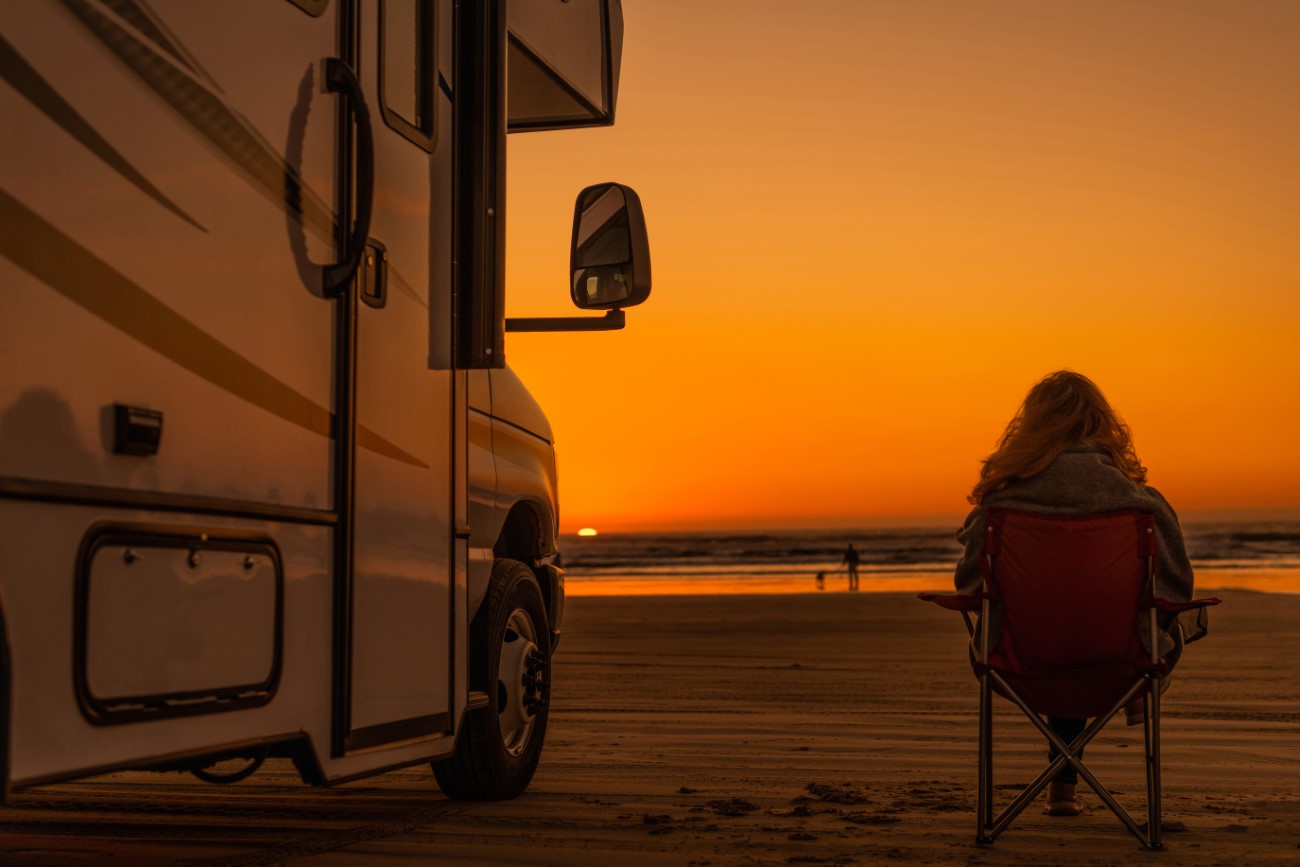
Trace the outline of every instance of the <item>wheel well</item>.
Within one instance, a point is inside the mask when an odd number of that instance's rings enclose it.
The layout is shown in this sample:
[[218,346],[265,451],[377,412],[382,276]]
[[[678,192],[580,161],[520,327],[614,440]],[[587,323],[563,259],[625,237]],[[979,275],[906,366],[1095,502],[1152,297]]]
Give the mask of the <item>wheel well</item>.
[[512,559],[525,563],[533,573],[542,591],[543,599],[549,613],[552,607],[552,589],[544,573],[539,567],[539,561],[543,554],[546,528],[534,507],[526,503],[517,503],[509,512],[493,549],[494,559]]

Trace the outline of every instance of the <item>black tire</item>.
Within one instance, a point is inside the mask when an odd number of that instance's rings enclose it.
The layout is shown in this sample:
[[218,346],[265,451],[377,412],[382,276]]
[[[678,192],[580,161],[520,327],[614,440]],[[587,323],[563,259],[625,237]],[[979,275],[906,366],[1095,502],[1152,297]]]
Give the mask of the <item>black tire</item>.
[[501,800],[515,797],[527,788],[536,770],[545,736],[550,704],[550,634],[542,593],[532,572],[521,562],[503,559],[495,562],[485,600],[470,629],[470,688],[487,692],[489,700],[486,708],[466,712],[452,757],[431,762],[437,782],[447,797],[459,800]]

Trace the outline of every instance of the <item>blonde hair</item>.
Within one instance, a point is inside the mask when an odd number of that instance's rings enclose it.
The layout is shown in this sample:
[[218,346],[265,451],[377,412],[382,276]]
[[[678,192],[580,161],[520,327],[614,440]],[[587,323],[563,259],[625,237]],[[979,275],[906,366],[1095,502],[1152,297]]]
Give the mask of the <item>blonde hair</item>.
[[1116,467],[1138,484],[1145,484],[1147,471],[1136,455],[1128,427],[1110,406],[1098,387],[1087,377],[1069,370],[1060,370],[1046,376],[1033,386],[1002,435],[995,451],[983,461],[979,480],[968,499],[977,506],[989,494],[1005,488],[1014,481],[1030,479],[1047,469],[1061,453],[1078,444],[1093,444],[1109,456]]

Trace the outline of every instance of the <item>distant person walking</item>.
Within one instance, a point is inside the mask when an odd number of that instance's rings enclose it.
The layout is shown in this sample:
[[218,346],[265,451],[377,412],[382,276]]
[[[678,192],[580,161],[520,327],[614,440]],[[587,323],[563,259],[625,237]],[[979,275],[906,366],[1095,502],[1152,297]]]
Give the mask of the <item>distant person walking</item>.
[[845,551],[842,562],[847,567],[849,582],[849,591],[854,592],[858,591],[859,587],[859,576],[858,571],[860,559],[859,554],[851,542]]

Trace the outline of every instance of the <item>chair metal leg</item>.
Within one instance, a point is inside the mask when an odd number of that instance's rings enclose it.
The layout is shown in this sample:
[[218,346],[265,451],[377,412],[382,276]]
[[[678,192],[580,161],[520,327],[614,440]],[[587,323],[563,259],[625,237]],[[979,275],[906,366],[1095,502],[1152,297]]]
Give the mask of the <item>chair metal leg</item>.
[[[1077,757],[1084,747],[1101,731],[1105,724],[1137,691],[1141,684],[1136,684],[1114,707],[1109,713],[1097,718],[1070,744],[1065,744],[1038,715],[1034,713],[997,673],[991,673],[989,678],[999,685],[1008,699],[1020,709],[1058,751],[1058,756],[1007,806],[993,819],[991,805],[991,774],[989,783],[990,805],[985,821],[985,834],[989,842],[998,837],[1010,824],[1043,790],[1051,779],[1069,762],[1087,779],[1089,774]],[[1128,823],[1134,833],[1138,833],[1136,823],[1129,819]]]
[[985,684],[984,703],[987,708],[984,712],[984,828],[993,822],[993,684]]
[[978,767],[977,824],[976,842],[982,844],[993,843],[993,838],[989,833],[989,827],[992,822],[992,697],[990,680],[987,672],[980,675],[980,697],[978,745],[979,749]]
[[1158,848],[1132,817],[1097,779],[1078,757],[1078,753],[1100,732],[1107,722],[1133,698],[1143,686],[1143,681],[1137,681],[1108,712],[1094,719],[1072,743],[1067,745],[1050,728],[996,672],[990,672],[986,679],[995,680],[1009,700],[1017,705],[1059,754],[1029,787],[1024,790],[994,821],[991,816],[986,820],[982,811],[983,832],[988,838],[979,842],[992,842],[1011,822],[1042,790],[1049,779],[1067,763],[1073,766],[1081,779],[1089,785],[1100,799],[1146,848]]
[[988,835],[993,838],[999,836],[1010,824],[1041,792],[1052,778],[1068,763],[1074,766],[1078,774],[1096,790],[1101,797],[1134,834],[1141,836],[1137,825],[1100,785],[1078,758],[1078,754],[1098,734],[1115,711],[1094,720],[1080,735],[1067,745],[1014,693],[1007,693],[1058,752],[1058,756],[993,821]]
[[1144,729],[1146,736],[1146,753],[1148,788],[1148,818],[1147,847],[1154,850],[1162,849],[1162,812],[1160,740],[1160,690],[1163,678],[1157,673],[1150,678],[1150,686],[1144,701],[1144,707],[1146,718]]

